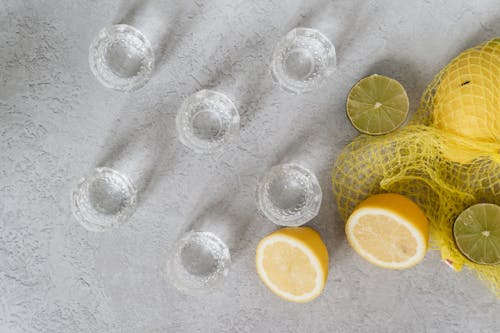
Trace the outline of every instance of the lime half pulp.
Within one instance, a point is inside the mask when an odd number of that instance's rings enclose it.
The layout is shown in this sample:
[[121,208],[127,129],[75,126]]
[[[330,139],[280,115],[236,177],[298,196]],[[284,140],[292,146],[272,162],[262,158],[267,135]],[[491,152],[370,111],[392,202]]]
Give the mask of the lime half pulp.
[[409,106],[408,97],[404,88],[399,82],[391,78],[380,75],[374,74],[362,79],[352,87],[348,95],[346,107],[348,116],[354,127],[360,132],[372,135],[379,135],[386,134],[395,130],[403,124],[408,114]]
[[481,264],[492,265],[500,263],[500,206],[493,204],[484,203],[474,205],[468,208],[461,213],[456,220],[453,227],[453,232],[456,243],[459,249],[465,257],[476,263]]

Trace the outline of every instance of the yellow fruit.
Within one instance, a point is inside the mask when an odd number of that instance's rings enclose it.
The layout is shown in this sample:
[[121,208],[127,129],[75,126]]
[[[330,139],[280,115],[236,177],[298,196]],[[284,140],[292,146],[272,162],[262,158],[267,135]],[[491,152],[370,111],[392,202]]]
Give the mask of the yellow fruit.
[[426,254],[429,235],[429,224],[423,212],[414,202],[402,195],[389,193],[373,195],[360,203],[349,217],[345,228],[348,241],[355,251],[366,260],[380,267],[395,269],[405,269],[413,266],[420,262]]
[[[494,39],[487,43],[479,49],[471,49],[456,57],[447,67],[442,75],[434,96],[433,107],[433,125],[437,128],[468,139],[491,143],[500,143],[500,39]],[[462,163],[485,154],[473,151],[463,153],[454,140],[444,151],[445,157],[451,160]]]
[[283,228],[267,236],[259,242],[256,252],[256,268],[258,274],[267,287],[277,295],[286,300],[301,303],[310,301],[320,295],[325,285],[328,273],[328,252],[318,233],[309,227],[299,227],[295,228]]
[[473,49],[460,55],[451,62],[442,76],[435,95],[433,116],[436,127],[471,138],[489,141],[498,140],[500,136],[500,117],[499,113],[500,103],[500,39],[490,41],[481,50]]
[[471,162],[480,157],[486,157],[500,163],[500,143],[478,141],[457,136],[448,135],[443,138],[441,149],[444,157],[448,160],[462,164],[466,164]]

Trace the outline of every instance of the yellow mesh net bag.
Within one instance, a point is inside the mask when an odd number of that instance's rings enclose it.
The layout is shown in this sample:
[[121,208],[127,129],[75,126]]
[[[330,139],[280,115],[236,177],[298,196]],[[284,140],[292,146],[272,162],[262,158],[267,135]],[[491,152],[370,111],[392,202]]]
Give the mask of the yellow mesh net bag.
[[496,38],[462,53],[437,74],[424,93],[419,108],[407,126],[387,135],[381,136],[360,135],[343,149],[334,166],[332,178],[334,193],[340,214],[346,220],[358,203],[370,195],[385,192],[400,193],[413,199],[425,212],[431,224],[431,247],[441,251],[442,258],[448,261],[457,271],[465,266],[475,271],[480,279],[486,282],[493,292],[500,298],[500,265],[494,266],[480,265],[470,261],[460,253],[455,244],[452,232],[452,226],[457,216],[470,205],[485,202],[500,204],[500,38]]

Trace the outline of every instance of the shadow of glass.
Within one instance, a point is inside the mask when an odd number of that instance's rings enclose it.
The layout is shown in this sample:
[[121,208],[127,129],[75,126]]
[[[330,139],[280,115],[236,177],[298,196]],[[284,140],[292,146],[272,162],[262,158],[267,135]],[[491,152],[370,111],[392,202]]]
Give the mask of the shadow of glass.
[[331,190],[331,171],[335,158],[333,150],[326,144],[330,142],[314,130],[311,130],[298,136],[287,145],[278,150],[275,154],[276,157],[268,167],[269,168],[275,165],[286,163],[293,163],[301,165],[314,173],[322,190],[322,201],[318,215],[304,225],[312,227],[320,233],[326,245],[330,255],[336,252],[343,242],[343,231],[339,234],[338,230],[343,228],[343,224],[342,220],[338,218]]
[[[151,115],[140,120],[123,118],[115,122],[116,129],[114,129],[112,134],[105,144],[107,148],[97,160],[96,167],[108,167],[121,172],[129,177],[134,184],[138,192],[139,200],[144,200],[152,189],[152,184],[156,184],[158,162],[161,160],[164,149],[165,136],[162,116],[158,111]],[[120,128],[122,123],[129,124],[124,128]]]
[[498,38],[500,29],[500,15],[497,15],[496,17],[486,22],[481,22],[480,25],[481,29],[468,37],[464,38],[462,43],[458,47],[459,52],[457,54],[468,48],[470,48],[480,44],[494,38]]
[[[328,17],[323,12],[329,1],[319,0],[297,8],[295,13],[286,23],[287,30],[274,38],[263,38],[270,33],[262,32],[256,33],[257,38],[250,38],[241,42],[241,47],[233,54],[228,54],[226,59],[221,66],[215,68],[214,75],[205,80],[198,80],[198,84],[202,87],[210,87],[215,90],[219,89],[225,91],[234,99],[240,113],[241,121],[241,128],[245,128],[253,119],[258,111],[268,102],[272,94],[276,89],[280,89],[272,77],[270,66],[275,45],[289,30],[301,26],[317,28],[318,18],[322,18],[318,29],[328,28]],[[246,61],[245,67],[251,69],[234,72],[234,64],[242,65],[242,61]],[[266,61],[264,66],[261,65],[263,57]],[[325,31],[330,34],[331,28]]]
[[[320,0],[308,9],[298,12],[297,15],[289,20],[286,25],[288,31],[283,31],[283,35],[294,28],[299,27],[311,28],[318,30],[328,37],[335,47],[338,63],[339,59],[343,59],[344,51],[343,47],[352,37],[356,30],[354,29],[365,16],[365,9],[367,2],[362,0],[348,2],[345,4],[334,1]],[[342,17],[338,17],[337,13],[342,13]],[[339,7],[349,6],[349,9]]]
[[127,2],[122,8],[114,21],[114,24],[128,24],[140,30],[149,40],[154,50],[155,56],[155,71],[158,71],[166,62],[169,56],[176,47],[177,40],[175,36],[178,31],[182,31],[184,28],[180,23],[180,18],[184,16],[186,6],[178,2],[173,1],[165,2],[161,2],[150,0],[144,0],[142,1],[135,1],[131,4]]
[[235,214],[231,208],[227,197],[218,201],[215,198],[204,204],[199,204],[193,212],[192,217],[188,218],[183,228],[179,238],[191,232],[206,232],[214,234],[218,238],[227,246],[231,255],[231,260],[234,262],[238,257],[241,252],[240,241],[245,238],[248,223],[239,214]]

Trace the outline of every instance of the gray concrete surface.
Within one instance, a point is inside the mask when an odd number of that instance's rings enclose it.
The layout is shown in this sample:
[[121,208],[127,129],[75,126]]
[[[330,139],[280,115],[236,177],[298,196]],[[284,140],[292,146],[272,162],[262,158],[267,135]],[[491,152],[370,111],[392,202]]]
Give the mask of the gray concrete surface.
[[[438,253],[431,251],[419,266],[402,272],[383,270],[364,262],[347,245],[331,194],[330,169],[341,148],[356,135],[345,115],[344,101],[352,84],[369,73],[391,75],[402,82],[410,95],[411,111],[416,109],[420,95],[435,73],[460,51],[500,33],[500,4],[498,0],[454,1],[302,1],[294,0],[142,1],[0,1],[0,333],[37,332],[479,332],[500,332],[500,303],[471,272],[454,273],[440,262]],[[331,254],[330,273],[324,294],[313,302],[301,305],[283,302],[265,288],[254,271],[254,250],[260,238],[277,228],[257,215],[254,199],[255,185],[262,172],[275,163],[291,157],[317,161],[324,199],[319,216],[308,224],[320,232]],[[242,228],[237,236],[233,268],[222,289],[202,297],[184,296],[169,285],[162,274],[165,259],[177,237],[191,220],[221,202]],[[79,177],[94,166],[117,161],[139,161],[145,182],[139,207],[129,224],[113,233],[97,234],[86,232],[70,215],[69,194]],[[123,21],[143,26],[158,48],[159,64],[152,80],[143,88],[133,93],[120,93],[101,87],[89,71],[88,46],[102,26]],[[331,38],[338,50],[338,69],[324,87],[306,95],[294,96],[279,90],[268,75],[268,65],[275,42],[294,26],[315,26]],[[207,86],[231,95],[242,114],[241,140],[221,154],[209,156],[192,154],[175,139],[174,115],[184,96]],[[136,156],[149,151],[145,159]]]

